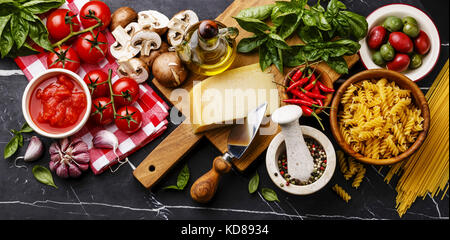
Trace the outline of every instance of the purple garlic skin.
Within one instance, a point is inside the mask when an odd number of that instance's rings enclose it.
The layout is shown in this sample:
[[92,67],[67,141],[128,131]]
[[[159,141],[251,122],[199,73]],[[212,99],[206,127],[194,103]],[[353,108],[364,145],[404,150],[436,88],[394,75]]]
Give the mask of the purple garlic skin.
[[49,164],[50,170],[56,172],[56,175],[62,178],[77,178],[81,176],[82,172],[86,171],[89,167],[90,156],[88,150],[88,145],[79,138],[72,139],[66,138],[52,143],[49,150],[51,160]]
[[44,146],[40,139],[38,137],[34,136],[32,136],[24,157],[24,161],[29,162],[35,161],[41,157],[44,151]]

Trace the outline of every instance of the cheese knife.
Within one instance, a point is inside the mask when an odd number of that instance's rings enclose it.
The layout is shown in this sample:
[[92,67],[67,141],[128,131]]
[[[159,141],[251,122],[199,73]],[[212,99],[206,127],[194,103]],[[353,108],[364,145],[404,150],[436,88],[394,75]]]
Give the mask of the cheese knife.
[[195,181],[191,188],[190,194],[193,200],[201,203],[205,203],[211,200],[217,189],[219,178],[224,174],[229,172],[232,167],[232,159],[235,158],[239,159],[245,152],[256,135],[263,119],[265,115],[268,103],[264,103],[249,112],[247,116],[244,120],[243,124],[237,124],[233,126],[228,137],[228,142],[227,144],[228,150],[223,156],[219,156],[214,159],[212,169]]

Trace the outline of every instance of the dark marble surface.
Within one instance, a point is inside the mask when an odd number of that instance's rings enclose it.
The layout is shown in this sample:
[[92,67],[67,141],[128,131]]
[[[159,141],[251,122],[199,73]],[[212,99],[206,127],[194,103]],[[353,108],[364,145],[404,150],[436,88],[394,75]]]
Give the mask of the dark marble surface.
[[[395,209],[396,185],[396,177],[389,185],[383,181],[387,168],[378,171],[377,167],[367,166],[368,171],[360,188],[355,191],[337,170],[327,186],[315,194],[308,196],[292,196],[278,189],[270,180],[265,167],[263,153],[245,173],[230,173],[221,180],[216,197],[209,204],[198,204],[189,197],[189,188],[193,182],[211,167],[211,160],[220,153],[208,141],[204,140],[190,153],[155,187],[151,191],[143,188],[133,176],[131,168],[126,164],[116,173],[107,172],[95,177],[91,172],[85,173],[81,178],[73,180],[64,180],[54,177],[58,190],[42,184],[34,179],[30,169],[35,164],[48,165],[48,154],[33,164],[27,164],[28,170],[14,168],[11,160],[0,160],[0,219],[253,219],[298,220],[321,219],[329,220],[342,219],[400,219]],[[0,62],[0,149],[4,148],[11,136],[8,130],[18,128],[25,122],[21,112],[21,99],[27,80],[12,60],[3,58]],[[161,0],[143,1],[117,0],[107,1],[113,12],[119,6],[127,5],[139,10],[156,9],[170,16],[182,9],[194,9],[201,19],[214,18],[230,4],[233,0]],[[425,79],[418,83],[425,92],[429,87],[448,57],[449,50],[448,43],[448,1],[396,1],[406,2],[425,10],[435,21],[441,34],[442,48],[439,62],[433,72]],[[449,219],[449,199],[448,194],[441,201],[440,197],[418,199],[401,219]],[[260,176],[260,186],[272,188],[277,192],[280,202],[266,202],[258,192],[250,196],[247,189],[248,181],[256,170]],[[348,0],[345,2],[349,9],[366,15],[377,8],[393,1]],[[188,186],[184,191],[163,190],[162,187],[176,182],[177,174],[185,163],[189,165],[191,176]],[[160,137],[131,156],[130,161],[137,166],[142,160],[176,126],[170,125],[168,130]],[[336,183],[345,187],[353,197],[349,203],[345,203],[333,193],[330,187]],[[361,64],[357,64],[350,73],[355,73],[364,69]],[[309,120],[302,124],[320,128],[316,122]],[[51,140],[45,139],[45,143],[48,147]],[[31,135],[27,134],[26,143]],[[326,134],[332,139],[330,132]]]

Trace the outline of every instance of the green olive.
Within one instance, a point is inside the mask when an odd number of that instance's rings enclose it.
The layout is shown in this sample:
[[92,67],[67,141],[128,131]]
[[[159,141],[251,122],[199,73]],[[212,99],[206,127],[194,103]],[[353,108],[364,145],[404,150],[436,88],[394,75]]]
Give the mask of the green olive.
[[385,61],[382,56],[380,51],[376,51],[372,56],[372,59],[376,65],[381,66],[383,66],[385,63]]
[[403,24],[407,24],[407,23],[415,25],[419,26],[418,25],[418,24],[415,18],[414,18],[410,16],[406,16],[408,17],[404,17],[403,20],[402,18]]
[[380,49],[380,53],[382,57],[385,61],[389,61],[393,60],[395,55],[395,51],[393,47],[388,43],[384,44],[383,44]]
[[421,66],[422,64],[422,59],[421,55],[415,53],[415,54],[412,55],[411,60],[409,67],[412,69],[415,69]]
[[412,24],[410,23],[406,23],[403,28],[403,32],[407,35],[412,38],[414,38],[418,36],[420,32],[420,30],[417,25]]
[[389,31],[391,32],[395,32],[400,31],[403,27],[403,23],[401,19],[397,17],[394,16],[390,16],[386,18],[382,25],[385,28]]

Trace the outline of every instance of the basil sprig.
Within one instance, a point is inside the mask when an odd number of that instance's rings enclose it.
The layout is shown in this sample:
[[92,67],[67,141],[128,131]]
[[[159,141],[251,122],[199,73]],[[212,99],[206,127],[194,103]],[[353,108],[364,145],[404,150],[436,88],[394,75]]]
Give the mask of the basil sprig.
[[7,57],[16,58],[14,57],[39,53],[36,49],[31,46],[28,40],[30,40],[46,50],[52,50],[51,43],[48,38],[48,32],[44,24],[37,15],[44,13],[54,8],[57,8],[63,4],[66,0],[31,0],[27,1],[5,0],[0,0],[0,54],[2,58]]
[[177,178],[177,185],[172,185],[164,187],[163,189],[168,189],[183,190],[187,184],[190,176],[188,165],[186,164],[183,168],[179,174]]
[[26,123],[25,123],[19,131],[13,129],[9,130],[14,134],[12,138],[5,147],[4,152],[4,159],[6,159],[12,156],[18,149],[18,148],[23,146],[24,139],[22,133],[29,133],[33,131],[31,127]]
[[[360,47],[358,41],[366,36],[368,29],[368,25],[364,16],[345,10],[346,6],[338,0],[331,0],[328,4],[326,9],[320,5],[320,0],[314,6],[307,7],[307,0],[292,0],[288,1],[277,1],[276,3],[242,10],[235,18],[238,23],[243,29],[254,33],[252,37],[245,38],[240,41],[237,48],[240,53],[247,53],[258,49],[261,69],[264,70],[273,64],[277,67],[279,71],[283,73],[283,66],[297,66],[310,61],[320,60],[326,62],[332,69],[341,74],[349,71],[343,56],[356,54]],[[284,39],[289,38],[293,33],[297,34],[306,45],[288,46]],[[273,26],[267,25],[264,21],[270,17]],[[341,40],[332,41],[337,38]]]

